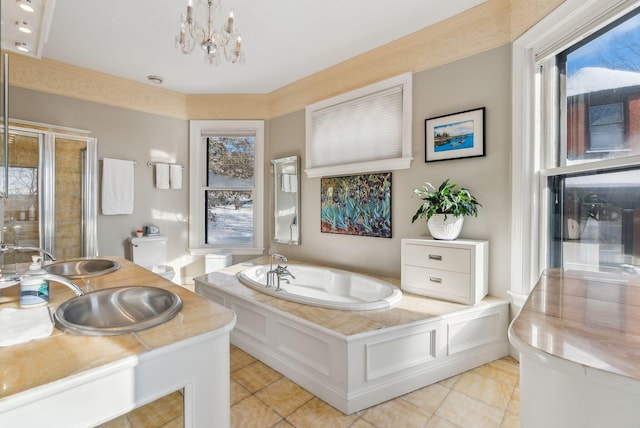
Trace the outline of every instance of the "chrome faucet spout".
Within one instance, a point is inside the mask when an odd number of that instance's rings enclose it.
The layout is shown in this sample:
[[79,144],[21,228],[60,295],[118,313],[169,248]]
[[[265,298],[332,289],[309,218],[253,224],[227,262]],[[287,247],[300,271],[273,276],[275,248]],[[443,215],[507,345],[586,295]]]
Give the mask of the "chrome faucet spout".
[[48,257],[52,262],[57,260],[52,253],[42,248],[36,247],[28,247],[9,244],[0,244],[0,254],[3,254],[7,252],[11,252],[16,251],[14,252],[25,251],[35,251],[39,252]]
[[[69,288],[78,296],[84,295],[84,293],[77,284],[62,276],[57,275],[53,274],[46,274],[40,276],[46,279],[61,283]],[[24,275],[21,279],[30,276],[28,275]]]

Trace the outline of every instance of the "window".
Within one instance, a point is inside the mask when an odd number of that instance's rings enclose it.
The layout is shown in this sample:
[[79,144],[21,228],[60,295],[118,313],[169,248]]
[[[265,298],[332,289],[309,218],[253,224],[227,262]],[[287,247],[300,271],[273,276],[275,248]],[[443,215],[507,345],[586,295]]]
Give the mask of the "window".
[[263,246],[263,165],[264,125],[262,121],[191,121],[190,128],[190,218],[189,233],[190,249],[192,253],[230,252],[237,254],[262,254]]
[[612,6],[606,2],[587,2],[568,0],[550,15],[515,42],[513,48],[513,75],[514,83],[513,106],[512,283],[511,292],[517,304],[517,295],[527,295],[543,270],[549,267],[601,271],[630,271],[640,274],[640,48],[640,1],[624,0]]
[[[557,67],[560,98],[560,116],[557,122],[567,132],[559,136],[560,148],[557,163],[544,170],[544,175],[549,177],[547,186],[551,199],[547,205],[548,227],[548,267],[575,268],[583,270],[608,271],[640,268],[640,236],[634,232],[634,218],[640,220],[640,166],[622,166],[618,163],[602,164],[606,160],[640,154],[640,80],[640,15],[635,11],[615,20],[590,36],[552,57],[541,61],[541,67]],[[562,166],[590,163],[577,172]]]

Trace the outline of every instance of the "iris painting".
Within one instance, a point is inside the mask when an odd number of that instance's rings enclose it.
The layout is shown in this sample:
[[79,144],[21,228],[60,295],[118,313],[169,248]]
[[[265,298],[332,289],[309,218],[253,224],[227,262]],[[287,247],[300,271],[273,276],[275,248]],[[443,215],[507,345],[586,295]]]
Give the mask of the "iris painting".
[[383,173],[323,178],[321,180],[321,232],[376,237],[391,238],[391,172]]

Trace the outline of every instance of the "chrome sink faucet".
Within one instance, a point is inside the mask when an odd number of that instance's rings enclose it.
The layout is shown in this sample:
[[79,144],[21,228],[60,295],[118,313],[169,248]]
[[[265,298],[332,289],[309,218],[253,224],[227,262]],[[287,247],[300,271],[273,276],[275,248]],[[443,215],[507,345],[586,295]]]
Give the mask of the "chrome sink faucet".
[[16,251],[16,252],[23,251],[35,251],[39,252],[44,256],[47,256],[53,263],[56,259],[53,254],[42,248],[36,247],[28,247],[20,246],[13,244],[6,244],[2,243],[0,246],[0,254],[3,254],[7,252],[11,252]]
[[[281,291],[280,285],[280,281],[283,280],[289,283],[289,279],[284,278],[288,276],[295,280],[295,276],[288,270],[286,265],[282,265],[279,263],[287,263],[288,261],[286,257],[277,253],[273,253],[271,256],[270,269],[267,273],[267,282],[266,286],[267,288],[275,286],[277,291]],[[277,261],[277,266],[274,270],[273,265],[274,260]]]

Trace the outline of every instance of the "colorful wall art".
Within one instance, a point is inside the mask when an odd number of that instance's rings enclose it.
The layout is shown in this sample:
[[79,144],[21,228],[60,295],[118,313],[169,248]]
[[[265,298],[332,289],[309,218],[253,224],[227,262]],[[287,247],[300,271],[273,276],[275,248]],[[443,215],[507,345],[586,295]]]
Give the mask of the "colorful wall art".
[[425,119],[425,162],[462,158],[485,156],[485,141],[484,136],[485,120],[484,115],[485,107],[477,109],[433,118]]
[[368,174],[339,177],[329,177],[321,179],[321,232],[363,236],[391,238],[391,172]]

